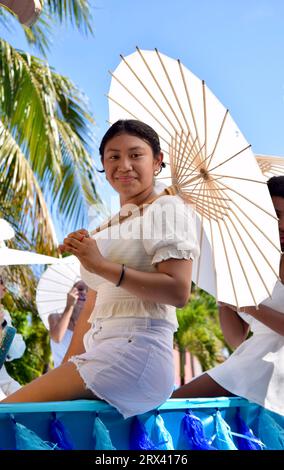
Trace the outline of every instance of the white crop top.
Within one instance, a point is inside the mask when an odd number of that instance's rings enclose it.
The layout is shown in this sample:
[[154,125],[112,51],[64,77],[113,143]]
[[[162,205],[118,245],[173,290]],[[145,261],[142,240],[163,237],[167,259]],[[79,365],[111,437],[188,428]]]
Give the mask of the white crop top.
[[[127,219],[123,223],[114,225],[93,235],[101,254],[109,260],[118,263],[122,263],[134,269],[146,272],[155,272],[157,263],[171,258],[180,259],[193,259],[200,254],[196,234],[194,210],[178,196],[165,195],[158,198],[145,210],[143,215]],[[122,287],[117,287],[112,283],[97,275],[88,271],[81,265],[81,277],[88,286],[97,292],[96,304],[88,322],[93,323],[95,318],[103,318],[115,316],[125,317],[126,316],[147,317],[167,320],[177,327],[176,308],[173,306],[140,299]]]

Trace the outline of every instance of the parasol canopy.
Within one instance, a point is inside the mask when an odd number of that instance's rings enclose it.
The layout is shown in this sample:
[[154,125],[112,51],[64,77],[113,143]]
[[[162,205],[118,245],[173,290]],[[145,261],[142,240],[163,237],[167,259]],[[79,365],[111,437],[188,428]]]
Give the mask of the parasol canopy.
[[200,287],[215,296],[217,300],[237,306],[257,305],[271,294],[278,277],[280,254],[278,223],[266,183],[250,146],[228,111],[204,83],[181,63],[155,50],[146,51],[138,49],[127,57],[121,56],[121,62],[113,73],[109,93],[109,120],[111,124],[120,119],[138,119],[152,126],[158,133],[167,166],[159,179],[166,183],[168,194],[178,194],[185,201],[194,207],[197,221],[197,231],[200,244],[200,257],[194,261],[193,280]]
[[78,259],[74,256],[69,256],[62,259],[60,264],[52,265],[48,267],[41,277],[38,284],[36,292],[36,301],[38,312],[46,328],[49,329],[48,316],[55,313],[62,314],[65,308],[68,293],[77,281],[81,280],[80,273],[80,264]]
[[284,157],[273,156],[267,155],[256,155],[256,158],[260,168],[264,176],[268,179],[271,177],[276,176],[284,175]]
[[6,220],[0,218],[0,266],[18,265],[39,264],[45,264],[60,263],[61,259],[37,253],[22,250],[12,249],[8,248],[5,244],[4,240],[12,239],[15,235],[14,229],[12,227]]
[[0,218],[0,242],[6,240],[8,240],[15,237],[15,232],[12,226],[4,219]]
[[4,242],[0,242],[0,266],[19,265],[42,264],[47,264],[60,263],[61,259],[45,255],[39,254],[34,252],[30,252],[22,250],[11,249],[5,246]]

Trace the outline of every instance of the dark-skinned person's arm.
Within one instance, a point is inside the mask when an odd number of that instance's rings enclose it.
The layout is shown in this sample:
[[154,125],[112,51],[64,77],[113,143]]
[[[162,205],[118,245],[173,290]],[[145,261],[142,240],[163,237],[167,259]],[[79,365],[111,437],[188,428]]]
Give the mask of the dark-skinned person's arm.
[[252,316],[257,320],[262,323],[269,328],[280,335],[284,336],[284,314],[269,307],[262,304],[258,308],[251,306],[242,308],[241,311],[244,311]]
[[234,349],[238,347],[246,339],[249,332],[250,327],[238,314],[233,307],[223,303],[218,303],[219,314],[219,318],[222,331],[226,342],[230,347]]

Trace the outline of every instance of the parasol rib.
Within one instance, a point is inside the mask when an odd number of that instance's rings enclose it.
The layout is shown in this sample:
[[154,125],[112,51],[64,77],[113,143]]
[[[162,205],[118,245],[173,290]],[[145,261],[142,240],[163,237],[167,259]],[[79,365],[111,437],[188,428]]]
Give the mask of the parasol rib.
[[[252,297],[256,307],[257,303],[250,283],[238,251],[236,247],[227,223],[226,219],[225,217],[223,221],[224,223],[226,228],[232,244],[234,248],[236,254],[244,276],[246,280],[247,285],[250,291]],[[236,233],[237,233],[238,237],[244,248],[249,257],[257,272],[269,296],[271,295],[271,293],[268,288],[253,259],[243,239],[240,234],[238,229],[235,225],[230,215],[229,210],[228,212],[228,218],[233,226]],[[245,232],[247,233],[246,229]],[[229,209],[229,207],[226,208]]]
[[219,180],[219,184],[221,184],[227,190],[231,191],[238,195],[253,205],[268,215],[275,220],[278,220],[278,218],[274,215],[270,213],[266,210],[257,204],[253,201],[249,199],[245,196],[234,189],[229,187],[220,181]]
[[204,152],[205,156],[204,160],[208,159],[207,158],[207,119],[206,102],[206,98],[205,83],[203,79],[202,81],[202,90],[203,106],[204,124]]
[[[236,305],[238,309],[239,307],[239,302],[237,294],[233,276],[231,268],[229,261],[226,244],[224,239],[223,232],[222,232],[220,220],[218,220],[217,223],[222,242],[226,260],[227,265],[230,277],[231,283],[233,289]],[[218,207],[218,200],[216,204]],[[208,190],[210,189],[208,188],[207,188]]]
[[227,163],[234,158],[239,155],[243,152],[252,147],[250,146],[252,145],[248,145],[248,146],[239,151],[224,161],[220,163],[214,167],[210,169],[207,170],[211,172],[213,171],[217,168],[218,168],[223,165]]
[[217,147],[220,140],[221,135],[224,127],[227,116],[228,116],[229,110],[227,109],[223,118],[219,131],[214,147],[209,159],[209,161],[207,165],[207,169],[208,169],[211,163],[212,159],[213,158]]
[[196,122],[192,104],[189,93],[187,84],[184,76],[183,67],[183,66],[179,59],[178,62],[179,68],[181,75],[183,84],[187,98],[188,104],[190,109],[191,115],[193,122],[198,143],[199,147],[200,149],[201,147],[201,145],[198,130]]

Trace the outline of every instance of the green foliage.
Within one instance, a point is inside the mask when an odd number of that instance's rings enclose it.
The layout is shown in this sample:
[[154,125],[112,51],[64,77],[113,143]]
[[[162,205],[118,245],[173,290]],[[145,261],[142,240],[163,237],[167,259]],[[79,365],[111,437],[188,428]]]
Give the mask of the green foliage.
[[50,356],[49,337],[48,332],[38,316],[31,312],[17,310],[12,313],[12,316],[13,325],[17,328],[17,332],[22,334],[26,344],[26,350],[24,354],[21,358],[5,363],[8,373],[21,384],[25,384],[36,378],[46,372],[49,366]]
[[[91,0],[41,0],[44,6],[43,10],[39,18],[31,28],[26,27],[22,25],[26,39],[29,44],[35,46],[45,57],[50,48],[52,39],[55,35],[55,26],[63,25],[65,28],[70,25],[86,35],[90,34],[93,35],[93,20],[91,4]],[[0,25],[7,30],[13,30],[14,22],[17,21],[16,17],[6,9],[0,6]]]
[[[57,253],[57,242],[50,211],[56,211],[57,222],[67,222],[75,228],[86,225],[88,208],[101,202],[96,190],[95,166],[92,156],[94,145],[94,120],[88,109],[86,98],[70,79],[59,74],[49,66],[46,61],[14,48],[6,41],[0,37],[0,138],[1,142],[0,159],[0,215],[12,224],[16,232],[16,238],[7,243],[9,247],[29,250],[53,255]],[[48,333],[36,314],[35,303],[35,288],[37,280],[34,268],[17,266],[5,269],[10,294],[5,296],[5,306],[12,316],[14,324],[23,335],[27,346],[26,352],[22,358],[7,364],[7,368],[13,377],[21,383],[26,383],[45,372],[48,366],[50,354]],[[23,27],[28,43],[33,45],[45,56],[49,48],[54,26],[69,25],[86,34],[93,34],[91,4],[90,0],[45,0],[43,13],[32,28]],[[0,7],[0,26],[12,31],[17,20],[8,10]]]
[[[95,166],[92,156],[94,144],[94,120],[88,109],[86,98],[70,79],[59,74],[49,66],[46,61],[14,48],[6,41],[0,37],[0,138],[1,142],[0,159],[0,215],[12,224],[16,232],[16,238],[6,244],[11,248],[18,248],[53,255],[57,253],[57,242],[50,211],[56,211],[57,221],[68,222],[75,228],[86,225],[88,208],[101,202],[96,190]],[[48,333],[36,314],[35,303],[35,288],[37,280],[35,269],[25,266],[10,266],[5,269],[10,294],[6,295],[4,305],[11,314],[15,325],[25,338],[27,348],[23,357],[7,364],[7,368],[13,377],[21,383],[26,383],[45,372],[48,366],[50,354]],[[87,34],[93,34],[91,4],[90,0],[45,0],[43,13],[32,28],[23,27],[28,43],[34,45],[44,56],[49,49],[53,26],[69,25]],[[12,31],[17,20],[8,10],[0,6],[0,26]]]
[[85,224],[89,207],[97,204],[100,200],[97,194],[95,184],[95,166],[90,152],[94,144],[92,137],[94,122],[92,116],[87,110],[86,100],[69,79],[58,74],[43,61],[24,52],[15,49],[5,41],[0,39],[0,91],[1,95],[0,114],[0,137],[1,141],[0,162],[0,192],[1,206],[6,208],[3,217],[10,206],[21,202],[17,223],[19,232],[26,233],[30,230],[29,237],[38,251],[51,252],[56,243],[53,226],[47,202],[49,200],[56,204],[59,217],[72,224],[76,228]]
[[31,290],[32,298],[29,298],[23,290],[16,291],[9,276],[8,286],[9,290],[6,294],[2,302],[5,308],[10,314],[12,319],[12,323],[16,328],[18,333],[22,334],[26,344],[26,349],[24,354],[21,358],[5,363],[8,373],[16,380],[22,384],[28,383],[32,380],[46,372],[49,367],[51,357],[49,341],[49,334],[38,315],[33,301],[35,294],[35,286],[36,280],[31,272],[30,278],[32,282]]
[[214,298],[200,289],[195,288],[191,295],[190,302],[182,309],[177,309],[179,328],[175,336],[175,340],[181,352],[187,349],[195,356],[199,359],[199,360],[204,371],[215,365],[220,359],[221,351],[224,346],[224,340],[218,320],[218,313],[216,303]]

